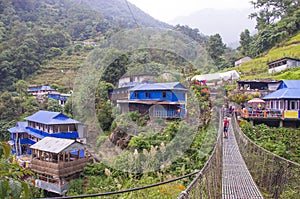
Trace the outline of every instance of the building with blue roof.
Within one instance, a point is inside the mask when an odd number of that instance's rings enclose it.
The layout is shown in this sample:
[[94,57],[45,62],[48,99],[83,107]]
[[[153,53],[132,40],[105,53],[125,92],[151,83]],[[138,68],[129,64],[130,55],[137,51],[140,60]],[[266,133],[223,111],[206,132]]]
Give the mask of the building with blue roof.
[[279,85],[277,90],[262,98],[266,101],[266,108],[268,109],[272,109],[281,110],[284,119],[300,119],[300,80],[282,80]]
[[87,126],[78,121],[74,120],[59,112],[53,112],[41,110],[32,115],[25,118],[26,122],[17,122],[16,126],[7,130],[11,133],[11,139],[10,143],[13,145],[12,152],[18,155],[31,154],[30,146],[36,143],[46,137],[51,137],[71,139],[81,140],[79,141],[85,142],[87,131]]
[[36,96],[38,102],[42,102],[47,98],[53,99],[57,100],[58,104],[62,106],[63,107],[68,99],[71,97],[71,94],[60,93],[58,92],[53,88],[50,87],[52,86],[46,85],[41,86],[31,85],[33,86],[29,86],[27,90],[28,93],[34,96]]
[[129,92],[127,100],[119,100],[118,104],[122,112],[134,111],[138,111],[142,114],[148,114],[152,117],[159,118],[184,118],[186,115],[187,89],[179,82],[169,82],[167,83],[149,83],[139,84],[129,89]]

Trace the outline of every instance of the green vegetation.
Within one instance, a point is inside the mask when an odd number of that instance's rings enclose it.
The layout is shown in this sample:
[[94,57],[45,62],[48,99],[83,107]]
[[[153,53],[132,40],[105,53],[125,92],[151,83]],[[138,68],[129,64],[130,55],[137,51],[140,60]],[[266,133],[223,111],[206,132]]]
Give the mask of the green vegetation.
[[[31,83],[50,83],[48,84],[56,83],[68,88],[72,86],[69,81],[74,75],[85,57],[87,52],[93,49],[92,45],[82,43],[82,41],[94,42],[99,45],[104,39],[120,29],[136,27],[134,20],[124,2],[118,1],[87,1],[66,0],[62,1],[58,0],[25,0],[27,1],[0,0],[0,75],[2,79],[0,86],[0,91],[14,89],[11,85],[19,79],[32,79]],[[140,23],[146,26],[159,27],[171,27],[158,21],[131,5],[136,17]],[[30,75],[34,73],[34,77]]]
[[[123,151],[122,155],[114,159],[110,168],[105,162],[88,164],[80,178],[71,182],[71,186],[68,195],[76,195],[111,191],[141,186],[171,179],[198,170],[203,166],[215,143],[217,124],[207,126],[214,116],[210,113],[211,104],[207,93],[201,91],[208,88],[197,85],[192,86],[194,98],[187,101],[197,103],[200,114],[198,119],[200,127],[196,129],[191,125],[192,121],[167,121],[160,119],[153,120],[136,112],[121,115],[113,108],[108,96],[119,78],[125,74],[132,75],[147,72],[158,76],[157,81],[168,81],[161,76],[172,67],[171,81],[180,81],[195,74],[216,72],[230,67],[237,57],[248,56],[257,58],[234,69],[241,72],[243,79],[269,78],[274,79],[300,79],[300,69],[295,68],[272,75],[267,74],[267,62],[284,57],[300,58],[299,5],[288,0],[256,1],[251,2],[258,11],[252,15],[257,21],[258,34],[251,36],[248,30],[241,32],[239,52],[235,52],[224,45],[219,34],[208,37],[200,34],[198,29],[178,25],[173,28],[205,46],[214,64],[207,58],[200,60],[201,71],[197,71],[191,64],[174,53],[156,49],[143,49],[128,53],[113,48],[106,52],[108,57],[99,60],[99,54],[104,53],[94,45],[83,43],[83,41],[94,42],[98,45],[105,44],[117,31],[127,28],[135,28],[137,24],[142,26],[171,27],[155,20],[133,6],[129,5],[134,13],[137,21],[133,19],[126,4],[116,0],[94,0],[88,1],[72,0],[0,0],[0,93],[0,141],[7,141],[11,138],[7,129],[14,126],[16,122],[40,109],[46,109],[54,111],[63,111],[70,116],[73,116],[72,101],[68,101],[63,110],[51,98],[39,104],[34,97],[27,95],[26,89],[29,84],[49,84],[61,92],[71,91],[77,72],[83,63],[105,61],[114,56],[118,57],[106,67],[95,89],[95,101],[96,117],[104,134],[99,135],[99,131],[90,134],[99,147],[105,144],[110,134],[115,133],[123,137],[127,143],[119,146]],[[242,128],[249,137],[267,149],[299,163],[299,130],[292,131],[282,128],[274,129],[261,125],[253,127],[244,121]],[[7,148],[4,144],[1,155],[0,197],[18,198],[32,196],[27,193],[28,187],[22,180],[25,172],[15,164],[8,161]],[[193,177],[187,179],[143,191],[124,194],[123,198],[175,198],[181,192]],[[233,90],[228,86],[227,91],[235,91],[229,94],[229,100],[241,103],[253,97]],[[173,149],[180,149],[182,143],[186,141],[183,137],[193,139],[191,146],[180,155]],[[164,35],[166,43],[176,43],[168,34]],[[86,95],[81,99],[82,104],[87,103],[91,96]],[[190,115],[198,112],[192,107],[187,107]],[[17,182],[18,187],[10,184],[10,179]],[[31,194],[36,197],[41,194],[37,191]],[[131,136],[124,132],[129,129]],[[94,49],[94,54],[87,56]],[[91,60],[84,62],[88,56]],[[218,93],[219,100],[223,95]],[[136,163],[142,163],[140,168]],[[18,183],[23,186],[23,192]],[[179,45],[186,45],[182,41]],[[152,38],[160,35],[151,35]]]
[[243,121],[240,124],[242,131],[252,140],[259,145],[268,150],[280,156],[298,163],[300,163],[300,143],[299,139],[300,135],[300,129],[279,128],[275,128],[269,127],[263,124],[252,126],[249,122]]
[[245,56],[256,57],[267,51],[286,38],[290,37],[294,35],[299,31],[300,27],[300,17],[299,6],[298,2],[294,2],[291,0],[273,0],[269,1],[261,0],[257,0],[249,2],[254,6],[255,12],[250,15],[251,18],[255,18],[257,22],[256,29],[257,27],[258,33],[250,38],[248,29],[241,33],[240,38],[241,49],[241,54]]
[[[244,63],[240,66],[234,68],[232,68],[237,70],[242,73],[241,74],[243,79],[261,79],[265,78],[276,79],[281,79],[285,77],[288,79],[299,79],[299,68],[291,69],[289,70],[291,71],[285,71],[273,74],[272,75],[268,73],[268,68],[267,63],[284,57],[299,58],[300,56],[300,33],[298,34],[297,34],[293,37],[284,41],[283,41],[278,45],[271,49],[263,56],[252,60],[248,62]],[[291,76],[290,77],[291,72],[296,73]]]
[[[210,114],[210,107],[208,101],[208,93],[201,93],[204,87],[199,85],[194,85],[192,88],[199,103],[201,120],[201,127],[194,126],[186,121],[177,120],[171,121],[157,118],[153,120],[136,112],[130,112],[126,114],[117,115],[111,126],[115,133],[117,128],[120,134],[115,134],[113,137],[121,135],[126,138],[129,136],[125,134],[131,132],[131,138],[127,146],[123,145],[118,147],[123,149],[120,155],[113,154],[106,156],[110,151],[105,150],[107,136],[99,136],[97,143],[104,146],[99,148],[100,157],[102,157],[101,163],[88,164],[79,179],[72,181],[68,195],[75,195],[114,191],[136,187],[155,183],[176,178],[182,175],[198,170],[203,166],[212,150],[215,143],[218,126],[214,123],[208,126],[209,121],[214,119]],[[193,178],[193,177],[172,183],[145,190],[120,195],[112,196],[112,198],[139,198],[143,197],[160,198],[175,198],[186,187]],[[186,150],[182,149],[189,140],[193,140]],[[105,89],[107,84],[101,81],[100,86],[101,90]],[[191,106],[189,109],[192,118],[193,109]],[[133,134],[132,129],[137,131]]]
[[10,147],[7,143],[1,142],[0,145],[1,146],[0,151],[0,171],[1,175],[0,176],[0,198],[31,198],[33,197],[33,193],[36,191],[31,182],[25,182],[23,178],[29,175],[33,175],[31,171],[23,168],[17,163],[11,160],[13,159],[13,158],[10,153]]

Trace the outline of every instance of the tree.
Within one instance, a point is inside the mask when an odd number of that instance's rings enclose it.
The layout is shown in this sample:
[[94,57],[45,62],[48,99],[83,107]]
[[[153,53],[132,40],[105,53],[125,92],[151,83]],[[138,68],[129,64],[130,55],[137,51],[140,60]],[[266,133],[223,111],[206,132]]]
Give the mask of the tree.
[[62,110],[62,108],[59,104],[57,100],[50,98],[48,98],[48,104],[47,102],[48,107],[47,110],[50,111],[57,112],[61,112]]
[[175,30],[187,35],[188,36],[195,40],[196,41],[200,43],[207,42],[207,40],[208,40],[206,36],[200,34],[199,29],[195,28],[193,29],[186,25],[182,25],[182,26],[178,24],[177,24],[174,29]]
[[211,57],[217,66],[219,66],[222,62],[223,60],[221,56],[224,54],[226,47],[226,46],[227,45],[223,44],[221,36],[219,34],[215,34],[215,35],[210,36],[207,49],[208,53]]
[[68,116],[73,117],[73,108],[72,97],[69,97],[64,106],[64,114],[65,112]]
[[21,97],[22,98],[26,96],[27,96],[27,94],[28,82],[27,82],[24,80],[18,80],[14,85],[14,86]]
[[109,99],[109,95],[108,94],[110,90],[113,90],[113,85],[104,81],[100,81],[98,85],[97,91],[96,94],[96,100],[97,117],[101,127],[104,131],[108,131],[110,128],[111,124],[113,120],[112,115],[112,107],[111,103]]
[[257,29],[260,30],[264,29],[267,25],[273,24],[285,17],[291,16],[295,12],[300,9],[299,8],[299,4],[298,0],[256,0],[251,1],[251,3],[258,11],[250,15],[251,18],[256,18],[257,24]]
[[14,120],[17,115],[16,109],[17,105],[16,105],[14,100],[10,92],[5,92],[1,94],[0,99],[0,119],[2,120],[9,121]]
[[246,56],[250,56],[251,52],[251,46],[252,38],[250,34],[250,31],[247,29],[245,29],[240,35],[240,47],[238,48],[241,54],[241,55]]

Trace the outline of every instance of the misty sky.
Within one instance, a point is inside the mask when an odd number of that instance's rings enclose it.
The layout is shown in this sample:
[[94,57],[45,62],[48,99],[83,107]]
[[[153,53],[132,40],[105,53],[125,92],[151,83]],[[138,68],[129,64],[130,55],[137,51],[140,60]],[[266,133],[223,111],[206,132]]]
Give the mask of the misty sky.
[[241,9],[248,8],[252,7],[249,0],[127,0],[134,4],[145,12],[149,14],[153,17],[164,22],[171,22],[175,18],[181,16],[185,16],[189,15],[194,12],[198,11],[205,8],[226,9],[230,8]]

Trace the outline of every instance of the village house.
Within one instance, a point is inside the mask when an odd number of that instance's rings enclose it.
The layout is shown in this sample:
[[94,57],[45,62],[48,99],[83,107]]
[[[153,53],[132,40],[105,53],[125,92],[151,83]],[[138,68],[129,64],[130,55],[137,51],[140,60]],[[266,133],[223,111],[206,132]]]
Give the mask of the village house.
[[244,57],[236,61],[235,62],[235,66],[239,66],[244,63],[248,62],[252,60],[252,58],[248,57]]
[[283,114],[283,118],[290,119],[294,119],[299,120],[300,118],[300,113],[299,115],[300,107],[300,80],[282,80],[277,90],[274,92],[268,95],[263,98],[266,102],[266,108],[270,109],[274,109],[281,110],[282,114]]
[[69,97],[70,99],[71,95],[72,94],[65,94],[57,92],[52,92],[54,93],[50,93],[48,96],[48,98],[54,99],[57,100],[59,105],[63,107],[64,107],[64,106],[66,103]]
[[125,75],[119,79],[117,88],[110,92],[110,97],[111,101],[115,104],[117,104],[118,100],[124,100],[128,99],[129,93],[129,89],[130,89],[139,84],[145,83],[149,83],[153,82],[155,76],[150,74],[140,74],[138,75]]
[[68,99],[69,98],[71,97],[71,94],[66,94],[57,92],[55,89],[51,88],[51,86],[47,85],[40,86],[34,85],[32,85],[28,87],[27,92],[31,95],[36,96],[36,98],[38,102],[42,102],[47,98],[49,98],[57,100],[58,104],[63,107]]
[[276,72],[277,72],[294,67],[296,67],[300,66],[300,59],[285,57],[280,59],[279,59],[268,63],[268,71],[270,74]]
[[137,111],[143,115],[148,113],[150,117],[159,118],[166,118],[170,119],[175,118],[184,118],[186,115],[187,90],[181,83],[177,82],[169,82],[167,83],[148,83],[136,85],[136,86],[129,89],[129,95],[127,100],[119,100],[118,105],[122,112]]
[[280,83],[280,81],[268,80],[238,80],[237,83],[237,89],[240,91],[255,95],[258,91],[259,95],[259,97],[263,97],[277,90],[278,87]]
[[32,85],[28,87],[27,90],[28,93],[34,96],[41,95],[46,95],[52,92],[55,92],[56,90],[52,88],[48,85],[39,86],[35,85]]
[[32,151],[31,170],[36,173],[35,186],[44,190],[61,195],[65,195],[68,189],[70,180],[76,178],[86,165],[89,160],[89,154],[87,153],[85,145],[73,139],[67,139],[51,137],[46,137],[29,147]]
[[26,122],[17,122],[16,126],[7,130],[11,133],[11,138],[10,142],[12,145],[12,153],[15,154],[15,152],[18,156],[22,155],[31,154],[30,146],[36,143],[46,137],[52,137],[73,139],[79,140],[82,142],[86,142],[87,126],[75,120],[70,118],[63,114],[59,112],[53,112],[40,110],[34,114],[25,118]]
[[244,110],[243,118],[250,120],[253,124],[257,124],[264,123],[270,126],[279,127],[279,126],[299,128],[300,124],[300,80],[283,80],[279,82],[277,89],[273,92],[263,97],[259,104],[263,104],[262,108],[256,107],[250,107]]

